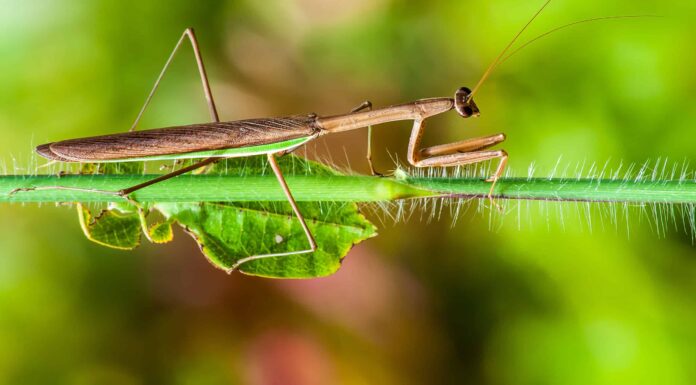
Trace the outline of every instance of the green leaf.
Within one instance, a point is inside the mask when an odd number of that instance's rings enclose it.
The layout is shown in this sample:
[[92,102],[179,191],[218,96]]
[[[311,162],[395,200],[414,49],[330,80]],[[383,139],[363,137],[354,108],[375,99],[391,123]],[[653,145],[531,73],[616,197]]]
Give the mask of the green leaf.
[[81,226],[86,237],[92,241],[105,246],[118,249],[130,250],[136,247],[140,244],[141,228],[139,214],[136,212],[124,212],[117,209],[112,209],[102,210],[97,217],[93,217],[90,211],[81,204],[77,204],[77,208]]
[[[308,241],[299,222],[293,215],[290,204],[274,203],[236,203],[167,204],[157,205],[157,209],[166,216],[176,220],[199,244],[203,252],[213,265],[224,270],[229,270],[239,259],[254,255],[288,252],[309,249]],[[376,234],[376,228],[360,214],[355,203],[300,203],[300,208],[318,245],[318,250],[313,253],[267,258],[248,262],[240,266],[240,271],[253,275],[278,278],[306,278],[330,275],[339,269],[343,258],[354,245]]]
[[149,236],[148,238],[151,242],[160,244],[170,242],[173,238],[172,220],[168,220],[163,222],[156,223],[149,227],[148,232]]
[[[81,227],[86,237],[90,240],[101,245],[122,250],[131,250],[140,245],[142,218],[136,207],[127,202],[111,202],[107,209],[101,210],[97,217],[93,217],[89,209],[78,203],[77,208]],[[131,162],[129,163],[81,163],[79,169],[80,174],[112,174],[116,175],[133,174],[143,173],[144,167],[143,162]]]
[[[131,249],[139,245],[141,229],[146,229],[148,238],[155,243],[169,242],[173,237],[172,224],[176,222],[192,235],[209,261],[216,267],[228,271],[241,259],[251,256],[291,252],[309,249],[308,239],[288,202],[233,202],[155,203],[149,206],[150,210],[157,210],[165,217],[164,221],[148,226],[143,215],[132,205],[125,202],[110,205],[110,209],[103,211],[97,219],[92,219],[89,211],[80,205],[81,220],[85,233],[89,239],[106,246],[122,249]],[[342,202],[299,202],[298,206],[317,242],[317,252],[267,258],[250,261],[238,267],[241,272],[252,275],[277,278],[309,278],[330,275],[339,269],[343,258],[354,245],[376,234],[376,227],[360,214],[357,204]],[[243,176],[273,174],[265,156],[223,160],[208,169],[208,174],[221,174],[232,173]],[[290,155],[278,158],[278,162],[285,175],[301,174],[316,175],[341,175],[337,170]],[[124,166],[116,162],[105,169],[94,165],[89,170],[93,172],[108,172],[121,173],[142,170],[142,166]]]

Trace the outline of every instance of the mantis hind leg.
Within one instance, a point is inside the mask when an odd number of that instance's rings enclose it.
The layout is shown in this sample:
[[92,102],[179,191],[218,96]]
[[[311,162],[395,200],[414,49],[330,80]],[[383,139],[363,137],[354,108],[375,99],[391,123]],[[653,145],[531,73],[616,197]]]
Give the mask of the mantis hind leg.
[[[182,34],[164,65],[153,86],[129,131],[135,130],[143,115],[153,98],[165,74],[182,44],[188,38],[191,44],[194,55],[197,65],[204,93],[212,121],[216,123],[220,121],[203,60],[195,33],[192,28],[187,28]],[[208,171],[208,167],[201,168],[195,173],[204,173]],[[167,170],[168,166],[162,166]],[[209,162],[210,165],[215,162]]]
[[275,158],[275,154],[268,154],[267,157],[273,171],[290,204],[295,215],[299,221],[302,228],[306,236],[309,245],[309,249],[277,253],[273,253],[251,256],[239,259],[227,272],[230,273],[240,268],[242,265],[251,261],[269,258],[296,255],[310,253],[317,250],[317,244],[312,234],[307,225],[305,220],[298,207],[296,202],[289,189]]
[[141,189],[160,182],[203,167],[218,161],[221,158],[207,158],[203,160],[186,167],[174,171],[160,176],[139,184],[126,188],[118,190],[108,190],[85,188],[65,186],[43,186],[24,188],[18,188],[9,192],[9,196],[21,192],[44,190],[62,190],[94,193],[108,195],[125,198],[132,203],[138,204],[135,200],[129,197],[130,194]]
[[215,104],[205,68],[195,34],[193,28],[187,28],[178,41],[157,78],[154,85],[144,103],[129,131],[134,131],[158,88],[160,83],[173,60],[178,50],[181,46],[187,37],[191,43],[198,69],[211,118],[215,122],[219,122],[218,112]]

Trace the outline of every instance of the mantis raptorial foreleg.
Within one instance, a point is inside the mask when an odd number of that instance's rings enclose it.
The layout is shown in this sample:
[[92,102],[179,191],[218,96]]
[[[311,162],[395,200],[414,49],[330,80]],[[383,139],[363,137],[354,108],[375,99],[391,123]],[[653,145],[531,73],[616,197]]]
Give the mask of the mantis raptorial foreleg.
[[419,148],[424,130],[424,119],[416,119],[414,123],[408,147],[408,160],[414,167],[430,167],[437,166],[442,167],[472,164],[499,158],[500,162],[494,174],[486,180],[492,183],[488,196],[491,199],[497,181],[502,175],[507,164],[508,154],[503,150],[481,151],[484,149],[499,143],[505,140],[505,135],[501,134],[485,137],[469,139],[463,141],[420,149]]
[[493,146],[505,140],[505,134],[499,134],[483,137],[473,138],[451,143],[433,146],[421,149],[419,152],[421,159],[426,158],[443,155],[447,155],[457,153],[476,151],[485,149]]

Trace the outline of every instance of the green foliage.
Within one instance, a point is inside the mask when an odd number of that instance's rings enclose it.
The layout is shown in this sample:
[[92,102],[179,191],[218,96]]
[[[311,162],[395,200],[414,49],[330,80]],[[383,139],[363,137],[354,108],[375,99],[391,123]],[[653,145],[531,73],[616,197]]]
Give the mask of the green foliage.
[[147,231],[149,235],[149,240],[154,243],[167,243],[173,239],[173,232],[172,225],[173,221],[170,217],[167,221],[156,223],[149,227]]
[[124,212],[118,209],[114,209],[102,210],[100,214],[96,217],[92,217],[91,212],[81,204],[77,204],[78,215],[82,229],[88,239],[102,245],[118,249],[130,250],[140,245],[140,221],[138,213],[130,212]]
[[[112,205],[93,220],[89,211],[78,204],[82,228],[89,239],[103,245],[119,249],[131,249],[139,246],[141,229],[145,231],[148,239],[155,243],[166,243],[173,239],[172,224],[177,223],[196,240],[204,254],[213,265],[228,272],[240,259],[254,255],[284,253],[309,249],[308,241],[299,222],[287,202],[194,202],[190,203],[155,203],[149,208],[164,216],[165,220],[148,226],[144,210],[125,204]],[[303,202],[299,206],[317,243],[318,251],[310,253],[261,259],[242,264],[239,269],[246,274],[277,278],[309,278],[329,275],[339,270],[342,259],[354,245],[376,234],[376,228],[361,215],[355,203],[323,202]],[[232,173],[248,176],[262,175],[269,171],[264,157],[221,161],[209,170],[209,174]],[[303,172],[309,175],[338,175],[337,171],[317,163],[306,161],[291,155],[279,159],[279,165],[289,173]],[[118,173],[140,169],[116,164],[108,170]]]
[[[292,252],[309,248],[308,241],[298,221],[294,216],[289,205],[275,202],[257,203],[199,203],[189,204],[181,203],[159,204],[155,207],[167,217],[176,221],[197,241],[203,252],[213,265],[227,271],[241,258],[252,255]],[[315,253],[268,258],[248,262],[240,266],[240,271],[248,274],[276,278],[309,278],[329,275],[338,270],[342,259],[355,244],[376,234],[376,228],[360,214],[355,203],[303,203],[300,207],[319,248]]]

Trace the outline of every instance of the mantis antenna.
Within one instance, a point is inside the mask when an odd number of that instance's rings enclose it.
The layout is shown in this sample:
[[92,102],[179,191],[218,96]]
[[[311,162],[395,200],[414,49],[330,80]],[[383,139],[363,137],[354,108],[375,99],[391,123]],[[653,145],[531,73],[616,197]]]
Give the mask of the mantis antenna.
[[649,17],[657,18],[663,16],[657,15],[620,15],[616,16],[598,17],[580,20],[573,22],[554,28],[527,41],[506,56],[501,59],[498,64],[502,64],[515,54],[524,48],[538,40],[546,36],[563,29],[580,24],[581,24],[599,21],[603,21],[620,19],[643,18],[651,18]]
[[503,63],[524,48],[540,39],[560,30],[570,27],[591,22],[623,19],[656,17],[662,17],[658,15],[626,15],[599,17],[584,19],[573,22],[556,27],[529,40],[508,54],[507,53],[522,34],[541,13],[552,0],[547,0],[543,5],[525,25],[515,36],[489,66],[484,73],[468,97],[470,100],[497,66]]
[[524,26],[514,37],[489,66],[484,73],[479,81],[473,89],[471,93],[469,94],[468,98],[470,101],[480,88],[481,86],[501,61],[507,52],[514,44],[522,34],[542,12],[549,4],[552,0],[547,0],[542,6]]

